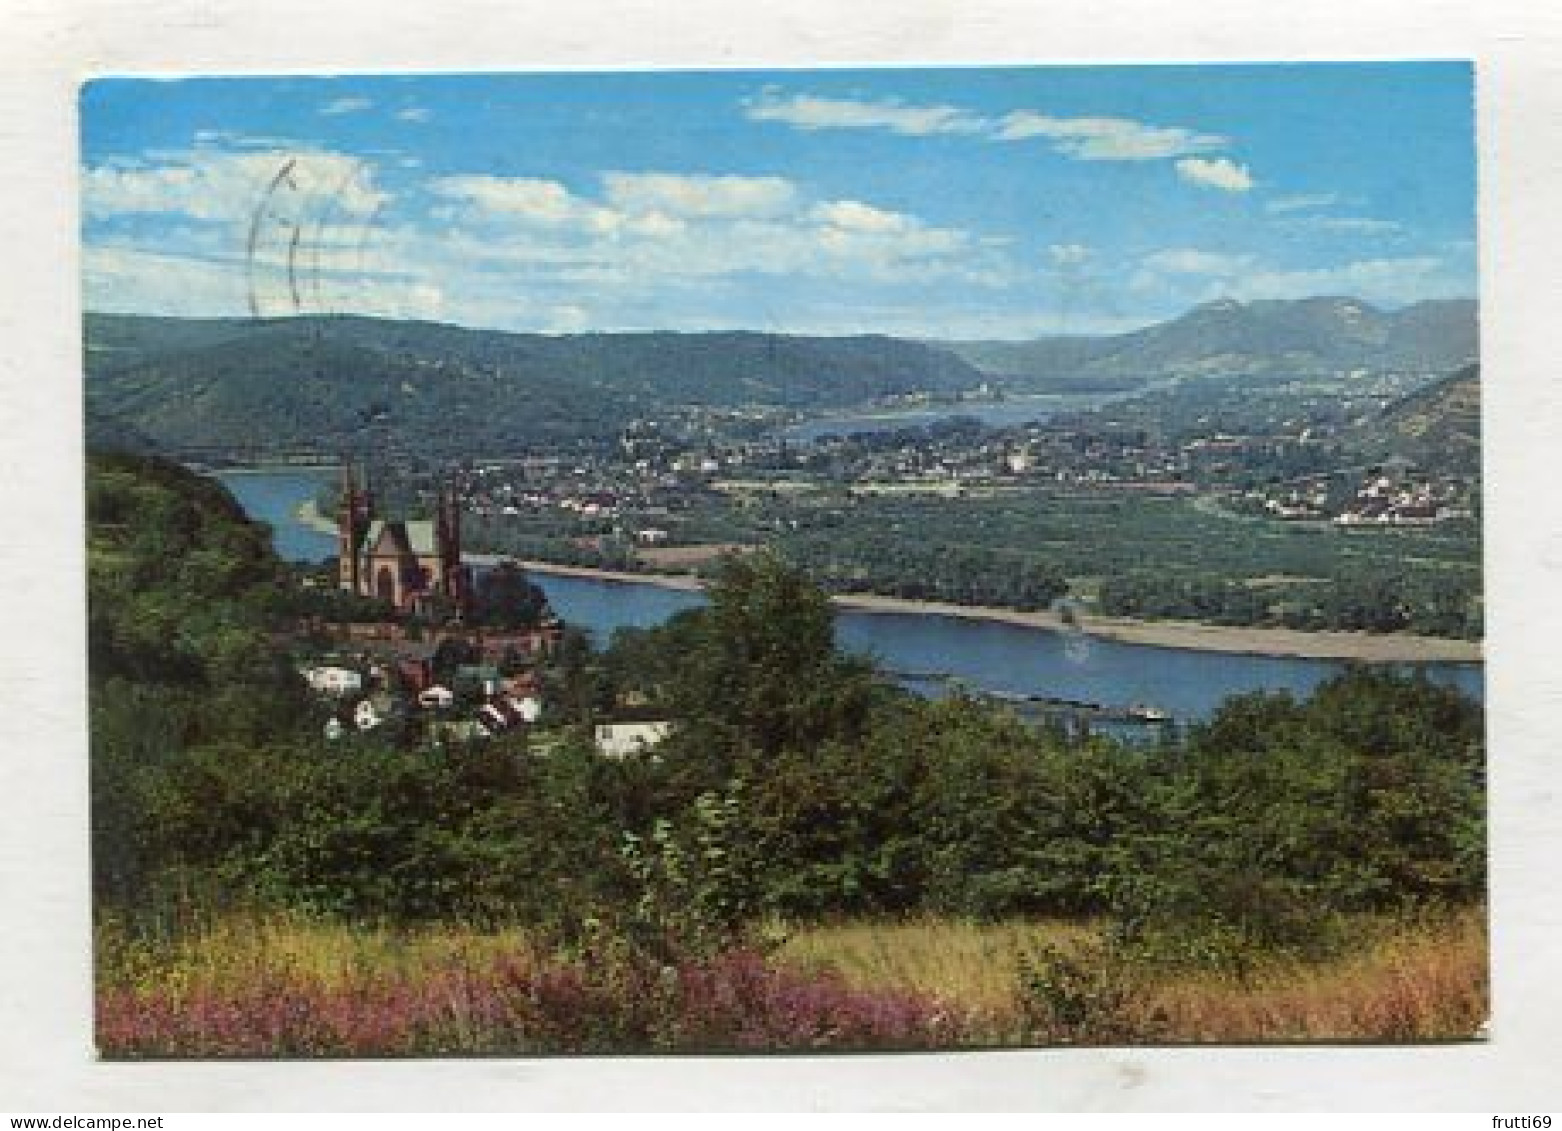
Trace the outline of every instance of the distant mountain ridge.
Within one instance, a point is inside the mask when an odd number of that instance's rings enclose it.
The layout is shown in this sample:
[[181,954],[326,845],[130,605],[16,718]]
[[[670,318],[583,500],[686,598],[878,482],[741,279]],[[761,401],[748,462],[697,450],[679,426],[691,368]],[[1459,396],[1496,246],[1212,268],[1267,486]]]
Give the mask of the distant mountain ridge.
[[319,316],[263,320],[194,320],[89,313],[84,330],[88,415],[100,432],[139,435],[173,447],[244,447],[261,435],[278,447],[347,446],[389,436],[424,451],[493,453],[531,442],[597,435],[673,405],[733,406],[767,404],[803,409],[850,406],[888,395],[924,390],[951,392],[980,386],[984,374],[949,352],[912,341],[879,336],[829,338],[742,332],[537,335],[351,316]]
[[1475,358],[1477,331],[1474,301],[1423,302],[1393,313],[1350,298],[1205,304],[1176,319],[1115,336],[1046,338],[1028,342],[928,342],[883,336],[827,337],[748,332],[541,335],[342,315],[268,319],[194,319],[89,313],[84,320],[88,441],[146,449],[253,449],[261,442],[280,449],[328,451],[392,445],[438,457],[502,454],[527,444],[598,436],[680,404],[725,408],[763,404],[823,411],[913,392],[958,393],[990,384],[1013,391],[1129,387],[1158,378],[1230,373],[1280,377],[1365,368],[1447,373]]
[[1063,380],[1080,383],[1216,374],[1305,375],[1356,369],[1446,372],[1476,359],[1478,347],[1477,305],[1473,299],[1431,300],[1390,312],[1350,297],[1322,297],[1298,300],[1220,301],[1203,304],[1174,319],[1120,335],[1048,337],[1024,342],[945,342],[948,348],[987,373],[1037,385]]

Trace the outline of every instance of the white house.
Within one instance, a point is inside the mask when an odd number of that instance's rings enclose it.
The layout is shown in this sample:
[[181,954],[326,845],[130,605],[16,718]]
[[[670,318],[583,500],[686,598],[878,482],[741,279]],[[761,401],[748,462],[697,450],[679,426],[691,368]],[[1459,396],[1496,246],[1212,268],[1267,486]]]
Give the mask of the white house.
[[354,709],[353,718],[355,726],[361,731],[367,731],[380,725],[384,720],[382,714],[372,701],[367,698],[358,703]]
[[454,693],[449,689],[440,685],[432,685],[417,694],[417,700],[420,706],[427,709],[447,709],[453,706],[455,699]]
[[500,696],[493,699],[479,708],[475,721],[486,735],[495,736],[511,730],[518,726],[534,724],[540,717],[542,709],[541,700],[534,696],[518,697],[512,696]]
[[599,724],[595,727],[595,741],[599,754],[610,757],[622,757],[643,752],[663,741],[671,732],[672,724],[667,721],[642,721]]
[[514,725],[505,711],[498,704],[488,703],[479,708],[475,721],[483,733],[491,737],[501,734],[508,730]]
[[306,669],[303,673],[308,684],[312,690],[318,693],[338,696],[362,690],[364,682],[363,675],[356,670],[334,665],[323,665]]

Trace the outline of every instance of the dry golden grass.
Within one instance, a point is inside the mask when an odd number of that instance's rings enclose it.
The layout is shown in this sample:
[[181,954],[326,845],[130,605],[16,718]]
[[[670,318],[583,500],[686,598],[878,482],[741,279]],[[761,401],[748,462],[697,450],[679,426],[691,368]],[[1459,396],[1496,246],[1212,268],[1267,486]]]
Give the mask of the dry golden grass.
[[257,983],[263,975],[289,975],[328,988],[354,983],[368,977],[414,976],[421,972],[454,966],[482,966],[500,956],[536,961],[535,949],[524,931],[513,929],[494,931],[448,924],[408,928],[388,928],[325,922],[284,914],[229,914],[218,917],[178,939],[156,944],[133,942],[109,923],[98,930],[98,978],[100,985],[155,984],[169,988],[199,985],[213,989],[238,988]]
[[[1261,957],[1241,976],[1208,972],[1173,974],[1134,964],[1117,970],[1130,989],[1118,1026],[1154,1043],[1281,1041],[1392,1041],[1458,1039],[1474,1036],[1488,1020],[1487,944],[1484,909],[1472,909],[1445,919],[1414,925],[1366,920],[1360,924],[1357,947],[1340,957],[1315,964]],[[410,979],[455,967],[482,968],[501,958],[535,967],[547,960],[524,932],[449,925],[391,929],[323,923],[292,915],[224,915],[175,941],[135,942],[110,923],[98,931],[98,981],[104,988],[241,992],[279,974],[328,989],[389,979]],[[1094,924],[1057,921],[970,922],[924,918],[899,921],[858,921],[794,928],[775,958],[797,968],[836,971],[854,988],[907,991],[955,1006],[990,1044],[1019,1043],[1027,1029],[1019,990],[1021,958],[1049,946],[1088,955],[1099,934]]]
[[857,921],[795,929],[779,952],[779,959],[808,967],[832,967],[856,988],[888,988],[925,994],[996,1015],[1012,1011],[1020,955],[1046,945],[1065,946],[1094,938],[1094,927],[1062,921],[1015,921],[980,923],[931,917],[889,922]]
[[1166,1017],[1169,1031],[1179,1040],[1210,1041],[1337,1040],[1390,1041],[1463,1039],[1475,1036],[1487,1023],[1489,1010],[1489,970],[1485,915],[1484,909],[1466,911],[1443,922],[1394,931],[1379,928],[1359,951],[1323,964],[1264,964],[1242,981],[1204,976],[1168,980],[1153,988],[1153,1001]]
[[[1421,926],[1362,921],[1359,950],[1316,964],[1261,957],[1242,977],[1214,973],[1168,974],[1144,968],[1127,968],[1133,991],[1127,1010],[1130,1025],[1158,1043],[1334,1040],[1393,1041],[1471,1038],[1485,1025],[1488,1013],[1488,957],[1484,909],[1474,909]],[[1083,924],[1016,922],[986,924],[930,919],[903,922],[857,923],[801,929],[784,945],[781,958],[809,965],[835,967],[854,987],[894,987],[926,993],[969,1007],[985,1016],[996,1040],[1021,1028],[1018,996],[1020,956],[1048,944],[1070,949],[1094,939],[1095,929]]]

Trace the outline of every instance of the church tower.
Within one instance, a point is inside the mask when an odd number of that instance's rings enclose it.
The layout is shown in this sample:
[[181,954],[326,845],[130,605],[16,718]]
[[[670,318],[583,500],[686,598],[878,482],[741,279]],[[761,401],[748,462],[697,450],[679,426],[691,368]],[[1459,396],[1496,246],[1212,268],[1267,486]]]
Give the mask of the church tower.
[[339,588],[356,593],[365,592],[364,579],[360,576],[361,564],[360,555],[372,513],[372,502],[368,489],[366,475],[363,489],[357,486],[351,460],[343,460],[341,498],[338,510],[338,544]]
[[451,600],[459,614],[464,619],[469,612],[470,588],[467,572],[462,560],[461,527],[461,510],[459,488],[441,486],[437,494],[435,518],[437,551],[439,560],[439,586],[445,596]]

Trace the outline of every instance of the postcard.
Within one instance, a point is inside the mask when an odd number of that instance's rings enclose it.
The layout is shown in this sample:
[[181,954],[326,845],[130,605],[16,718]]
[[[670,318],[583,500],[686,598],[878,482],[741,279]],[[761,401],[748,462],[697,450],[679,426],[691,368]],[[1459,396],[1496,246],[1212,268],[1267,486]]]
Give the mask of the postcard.
[[1461,61],[94,78],[80,92],[95,1031],[103,1059],[770,1053],[1470,1039],[1488,1023],[1486,730],[1473,69]]

